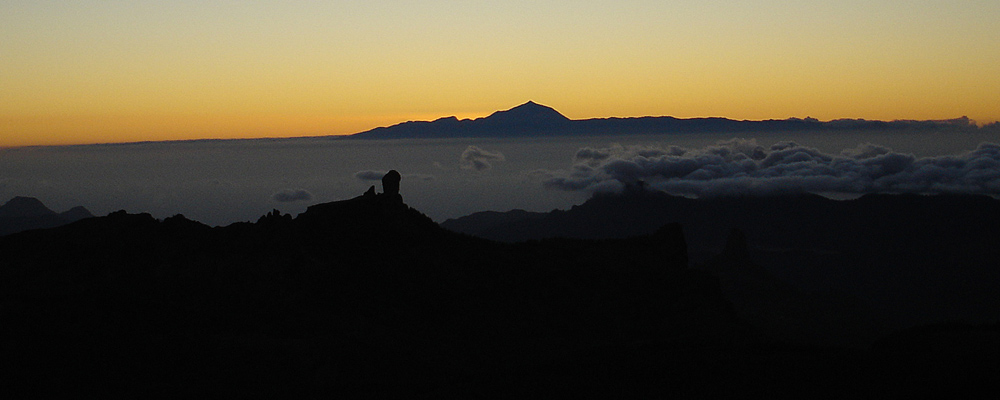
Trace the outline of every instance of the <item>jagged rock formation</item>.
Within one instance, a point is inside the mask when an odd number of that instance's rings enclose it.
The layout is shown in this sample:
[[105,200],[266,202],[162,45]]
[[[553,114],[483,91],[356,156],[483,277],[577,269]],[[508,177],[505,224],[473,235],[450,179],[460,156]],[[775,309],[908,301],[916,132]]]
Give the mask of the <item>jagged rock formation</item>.
[[396,197],[399,193],[399,186],[401,178],[400,174],[396,170],[391,170],[383,176],[382,180],[384,194],[391,197]]
[[274,225],[279,224],[288,223],[292,221],[292,216],[289,214],[282,214],[278,209],[273,209],[272,211],[260,217],[257,221],[257,225]]
[[0,236],[33,229],[42,229],[55,227],[67,224],[81,219],[94,217],[89,211],[80,205],[62,213],[56,213],[48,208],[36,198],[19,196],[12,199],[0,207]]

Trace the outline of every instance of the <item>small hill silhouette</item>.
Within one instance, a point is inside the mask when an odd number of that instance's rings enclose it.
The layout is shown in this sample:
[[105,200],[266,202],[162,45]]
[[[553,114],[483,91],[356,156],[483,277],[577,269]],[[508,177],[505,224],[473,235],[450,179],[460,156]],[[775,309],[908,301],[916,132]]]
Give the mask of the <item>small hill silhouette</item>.
[[10,200],[0,207],[0,236],[28,230],[50,228],[67,224],[81,219],[93,217],[91,213],[81,205],[62,213],[56,213],[45,206],[42,202],[35,198],[18,196]]
[[0,207],[0,218],[26,218],[52,215],[57,214],[45,206],[42,202],[35,198],[18,196],[10,200]]

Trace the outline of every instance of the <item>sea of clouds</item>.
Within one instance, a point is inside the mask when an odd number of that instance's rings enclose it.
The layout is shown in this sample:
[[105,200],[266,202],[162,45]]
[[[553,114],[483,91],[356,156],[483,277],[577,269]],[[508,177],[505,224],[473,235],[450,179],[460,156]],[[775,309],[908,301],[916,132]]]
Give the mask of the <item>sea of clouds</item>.
[[787,133],[741,135],[695,134],[544,138],[367,140],[319,138],[161,142],[127,144],[0,149],[0,204],[16,196],[34,196],[57,212],[82,205],[98,216],[122,209],[132,213],[147,212],[160,219],[179,214],[214,226],[254,220],[274,209],[295,215],[314,204],[353,198],[374,185],[379,192],[381,176],[393,168],[402,174],[401,193],[406,203],[438,221],[487,210],[551,211],[582,203],[594,192],[620,190],[624,185],[642,181],[652,188],[686,196],[763,195],[809,192],[850,197],[870,192],[915,193],[967,193],[1000,195],[1000,147],[997,135],[930,132],[888,134],[883,132]]
[[982,143],[976,149],[957,155],[930,156],[921,158],[909,153],[896,152],[888,147],[867,143],[833,154],[792,142],[781,142],[765,147],[753,139],[734,139],[695,149],[671,145],[616,145],[600,148],[584,147],[576,152],[573,165],[567,169],[533,171],[547,188],[572,191],[619,191],[625,184],[643,181],[653,188],[672,193],[702,197],[729,195],[776,195],[807,192],[857,194],[877,192],[888,193],[958,193],[1000,195],[1000,144]]

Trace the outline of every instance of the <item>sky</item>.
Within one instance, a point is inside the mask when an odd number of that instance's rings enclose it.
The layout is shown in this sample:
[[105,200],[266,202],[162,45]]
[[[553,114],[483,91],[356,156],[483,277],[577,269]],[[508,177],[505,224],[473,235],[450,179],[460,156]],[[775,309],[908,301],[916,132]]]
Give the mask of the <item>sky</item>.
[[668,115],[679,117],[719,116],[738,119],[790,118],[943,119],[967,116],[983,124],[1000,119],[1000,3],[994,0],[638,1],[228,1],[210,0],[188,1],[6,0],[0,9],[0,147],[221,138],[287,137],[348,134],[410,120],[429,120],[444,116],[479,117],[532,100],[555,108],[572,119],[619,116]]

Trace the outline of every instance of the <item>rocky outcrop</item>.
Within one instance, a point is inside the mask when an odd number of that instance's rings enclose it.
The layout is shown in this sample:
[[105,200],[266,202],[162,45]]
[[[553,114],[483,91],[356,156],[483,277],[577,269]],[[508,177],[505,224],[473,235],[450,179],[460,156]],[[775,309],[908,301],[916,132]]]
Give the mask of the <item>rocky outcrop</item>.
[[263,224],[272,225],[291,222],[293,217],[289,214],[282,214],[278,209],[273,209],[272,211],[261,217],[257,220],[257,224]]
[[383,176],[382,180],[384,195],[391,197],[399,195],[401,176],[398,172],[394,170],[390,170]]
[[373,185],[363,195],[350,199],[312,205],[294,219],[294,223],[310,238],[325,236],[340,240],[366,238],[373,238],[412,241],[428,240],[445,231],[425,215],[405,204],[399,192],[401,176],[397,171],[391,170],[382,179],[384,193],[376,193]]

